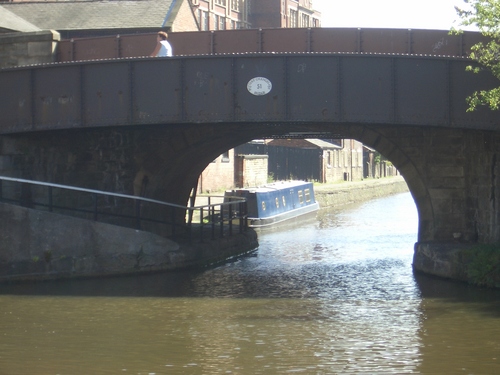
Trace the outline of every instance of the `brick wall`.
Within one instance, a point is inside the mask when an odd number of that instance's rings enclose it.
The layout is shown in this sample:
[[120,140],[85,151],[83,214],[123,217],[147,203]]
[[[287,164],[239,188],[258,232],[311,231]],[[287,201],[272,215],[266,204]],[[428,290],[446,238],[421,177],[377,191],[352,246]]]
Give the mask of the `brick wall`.
[[319,182],[328,183],[342,181],[359,181],[363,179],[363,155],[361,151],[356,149],[352,151],[348,148],[340,150],[323,150],[323,179]]
[[268,155],[238,155],[236,163],[235,172],[236,178],[235,178],[237,187],[243,188],[246,187],[252,187],[264,185],[267,181],[268,175]]
[[183,1],[171,29],[172,32],[196,31],[200,31],[196,21],[195,16],[188,1]]
[[198,193],[210,193],[230,189],[234,187],[234,171],[235,165],[234,154],[234,150],[230,149],[226,157],[222,155],[220,156],[207,166],[200,176],[198,182]]
[[26,33],[16,33],[0,34],[0,68],[14,67],[16,66],[46,63],[50,63],[56,61],[56,47],[57,43],[60,39],[59,33],[49,30],[41,31]]
[[214,162],[209,164],[202,173],[198,181],[198,193],[208,193],[219,192],[236,187],[243,187],[260,186],[267,183],[268,173],[268,155],[242,155],[234,156],[234,148],[228,152],[229,158],[224,158],[220,155]]

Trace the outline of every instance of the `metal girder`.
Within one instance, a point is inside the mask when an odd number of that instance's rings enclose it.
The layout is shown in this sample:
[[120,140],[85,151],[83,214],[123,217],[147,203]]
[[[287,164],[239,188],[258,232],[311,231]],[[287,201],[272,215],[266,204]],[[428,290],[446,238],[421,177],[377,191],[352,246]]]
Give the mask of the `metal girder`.
[[333,123],[414,125],[482,129],[496,129],[498,114],[485,109],[467,114],[465,98],[475,90],[491,88],[498,82],[487,73],[474,74],[464,71],[470,61],[463,59],[407,56],[344,54],[270,54],[268,55],[212,56],[160,59],[156,58],[101,61],[61,64],[4,70],[0,71],[0,86],[2,90],[0,130],[3,134],[42,130],[158,124],[207,123],[229,122],[234,123]]

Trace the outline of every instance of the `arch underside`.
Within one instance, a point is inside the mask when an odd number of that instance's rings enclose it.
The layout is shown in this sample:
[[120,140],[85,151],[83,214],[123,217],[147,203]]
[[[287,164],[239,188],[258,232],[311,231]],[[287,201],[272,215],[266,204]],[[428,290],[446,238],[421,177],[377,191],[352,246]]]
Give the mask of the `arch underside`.
[[225,123],[88,129],[84,131],[65,130],[2,136],[1,156],[13,158],[9,168],[3,163],[2,174],[12,176],[128,194],[144,195],[154,199],[185,205],[200,174],[207,165],[224,152],[248,141],[293,133],[307,134],[307,138],[314,138],[314,133],[326,138],[355,139],[378,151],[394,164],[406,181],[419,213],[418,242],[449,241],[492,243],[500,240],[498,224],[500,220],[497,199],[500,195],[498,178],[500,171],[497,163],[500,138],[497,133],[488,131],[376,124],[363,125],[357,124],[295,123]]
[[180,175],[188,169],[192,170],[189,186],[185,186],[181,196],[187,197],[187,191],[204,168],[218,155],[230,148],[251,140],[292,133],[299,134],[306,134],[311,138],[315,134],[355,139],[378,151],[394,164],[404,178],[414,199],[419,215],[418,242],[448,241],[473,242],[494,242],[499,240],[496,196],[498,196],[498,173],[496,163],[496,153],[500,140],[496,133],[470,130],[375,124],[368,125],[311,123],[307,124],[267,124],[218,124],[211,126],[209,132],[201,131],[199,142],[193,142],[182,161],[177,166]]

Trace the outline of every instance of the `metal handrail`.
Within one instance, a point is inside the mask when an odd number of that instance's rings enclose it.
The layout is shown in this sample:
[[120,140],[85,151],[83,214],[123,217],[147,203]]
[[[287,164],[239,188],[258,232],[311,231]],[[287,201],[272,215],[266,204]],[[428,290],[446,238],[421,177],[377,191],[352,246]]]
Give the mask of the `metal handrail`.
[[[153,232],[169,238],[178,239],[186,238],[190,241],[197,239],[203,241],[207,236],[213,238],[234,235],[233,226],[233,221],[237,221],[240,234],[247,229],[247,213],[246,200],[239,197],[232,197],[214,196],[208,197],[208,204],[190,207],[175,204],[147,198],[64,185],[9,177],[0,176],[0,202],[15,204],[35,209],[62,212],[67,215],[73,216],[84,215],[84,218],[106,223],[111,219],[111,224]],[[56,202],[54,191],[57,189],[71,193],[63,195],[62,199],[68,199],[72,193],[82,193],[91,197],[91,210],[84,204],[65,205]],[[44,200],[40,194],[33,198],[32,186],[41,187],[47,190]],[[113,205],[109,203],[111,199],[124,199],[133,203],[132,207],[125,204]],[[150,206],[157,214],[152,217],[146,217],[143,212],[146,205]],[[5,182],[14,184],[10,189],[10,195],[5,188]],[[212,203],[213,198],[218,198],[222,202]],[[128,208],[133,213],[119,212]],[[77,202],[79,197],[73,197]],[[219,232],[214,229],[219,226]],[[196,218],[197,222],[191,221]],[[199,227],[199,230],[192,230]]]

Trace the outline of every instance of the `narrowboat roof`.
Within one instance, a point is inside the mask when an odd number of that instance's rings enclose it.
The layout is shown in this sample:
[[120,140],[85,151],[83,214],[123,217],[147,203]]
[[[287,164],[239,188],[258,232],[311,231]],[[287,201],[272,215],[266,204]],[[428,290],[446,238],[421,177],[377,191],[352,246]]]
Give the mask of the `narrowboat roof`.
[[293,188],[298,187],[305,187],[312,186],[312,182],[300,181],[280,181],[276,182],[257,187],[252,187],[237,189],[235,190],[245,190],[251,192],[269,192],[273,191]]

